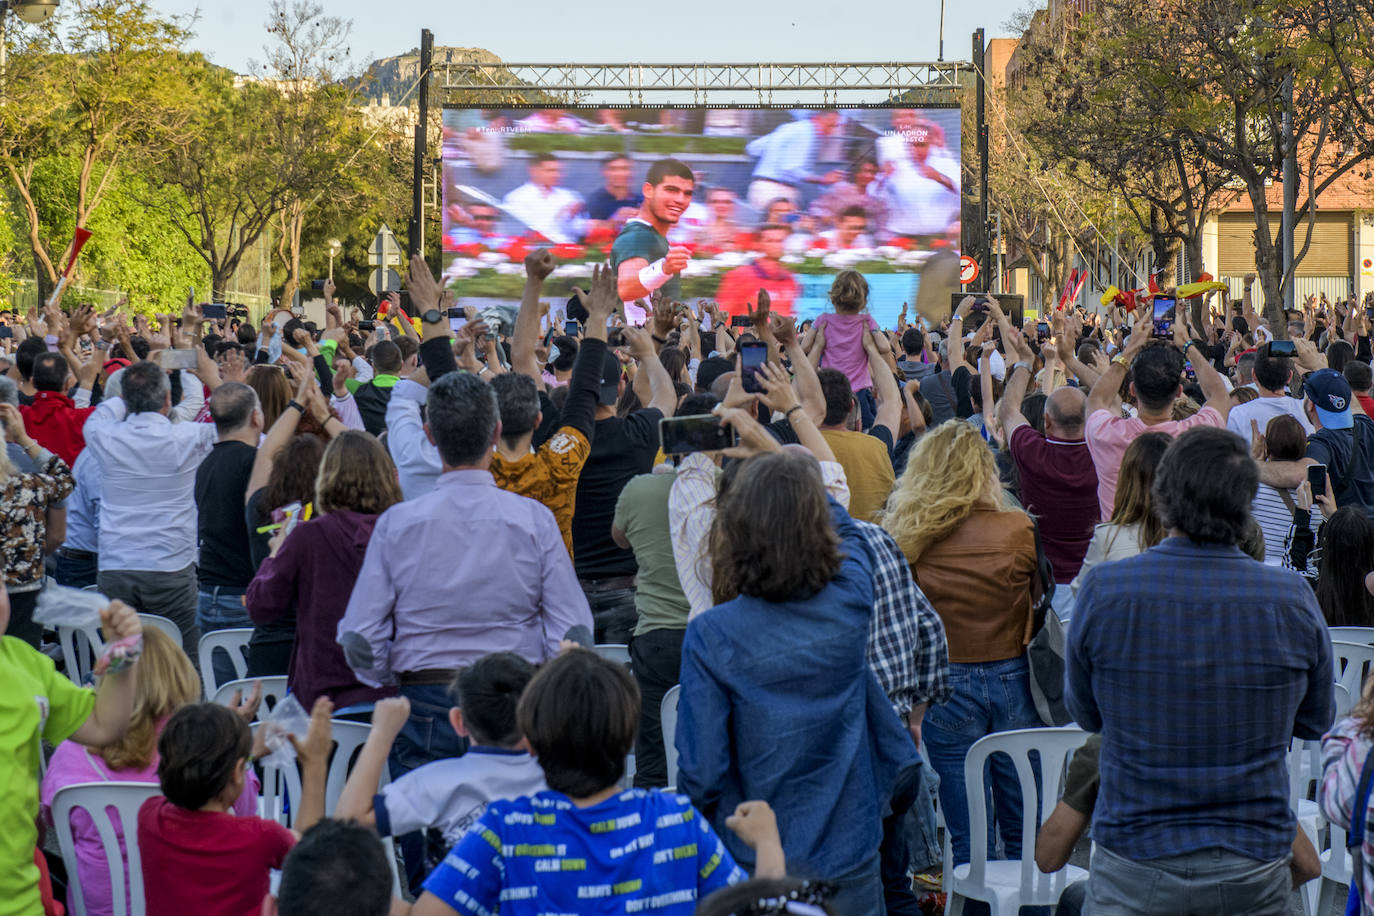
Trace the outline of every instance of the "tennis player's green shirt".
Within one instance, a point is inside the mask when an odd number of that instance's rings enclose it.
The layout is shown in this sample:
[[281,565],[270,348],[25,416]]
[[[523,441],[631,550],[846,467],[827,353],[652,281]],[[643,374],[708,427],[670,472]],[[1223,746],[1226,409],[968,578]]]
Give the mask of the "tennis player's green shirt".
[[[668,240],[648,223],[640,218],[628,220],[614,242],[611,253],[611,266],[618,275],[621,263],[636,258],[643,258],[652,263],[667,255],[670,246]],[[671,301],[681,301],[681,275],[673,275],[662,288]]]

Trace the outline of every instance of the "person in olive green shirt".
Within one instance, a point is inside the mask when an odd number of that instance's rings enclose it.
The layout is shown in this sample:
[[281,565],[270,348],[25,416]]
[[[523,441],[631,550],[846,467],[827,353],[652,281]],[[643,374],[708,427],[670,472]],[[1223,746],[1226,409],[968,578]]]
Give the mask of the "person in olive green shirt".
[[[68,738],[90,747],[103,747],[117,740],[127,729],[134,705],[136,664],[101,678],[95,691],[77,686],[56,671],[52,660],[16,637],[6,636],[0,639],[0,916],[31,916],[42,911],[38,870],[34,860],[38,840],[39,782],[43,739],[55,746]],[[117,600],[101,611],[101,630],[113,641],[142,634],[141,623],[135,611]],[[0,591],[0,632],[8,626],[10,611],[8,598]]]
[[[669,496],[677,472],[674,463],[656,465],[652,473],[633,477],[622,490],[615,509],[612,537],[620,547],[633,550],[639,568],[635,600],[638,622],[630,642],[631,668],[641,690],[640,726],[637,733],[635,787],[659,789],[668,785],[666,759],[660,720],[660,707],[664,694],[679,682],[681,650],[691,608],[679,580],[674,556],[668,510]],[[709,413],[717,400],[710,394],[688,396],[676,414]]]

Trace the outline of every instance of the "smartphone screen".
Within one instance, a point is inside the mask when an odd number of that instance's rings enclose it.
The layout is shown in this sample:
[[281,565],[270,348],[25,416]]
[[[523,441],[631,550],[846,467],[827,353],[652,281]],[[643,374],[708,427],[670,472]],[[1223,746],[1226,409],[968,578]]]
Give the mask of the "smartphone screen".
[[227,317],[227,309],[225,305],[221,303],[207,303],[202,305],[202,313],[204,318],[211,319],[223,319]]
[[579,335],[581,331],[581,325],[577,320],[569,319],[564,322],[563,331],[565,336],[575,337]]
[[1296,354],[1296,348],[1294,342],[1290,340],[1285,340],[1281,341],[1272,341],[1269,345],[1269,356],[1274,357],[1294,357]]
[[729,427],[722,426],[720,417],[711,414],[661,419],[659,426],[662,450],[667,454],[684,454],[707,451],[717,451],[732,447],[737,441],[735,434]]
[[1327,467],[1323,464],[1313,464],[1307,466],[1307,479],[1311,487],[1314,499],[1319,495],[1323,495],[1326,493],[1327,481]]
[[1176,300],[1167,298],[1156,298],[1153,303],[1154,338],[1170,338],[1173,333],[1172,328],[1175,317]]
[[752,319],[745,315],[738,315],[731,318],[731,327],[752,327]]
[[1049,338],[1051,331],[1050,325],[1045,322],[1039,322],[1037,325],[1037,332],[1040,338]]
[[0,339],[13,339],[13,329],[7,325],[0,325]]
[[751,342],[740,345],[740,367],[742,387],[747,393],[759,393],[763,390],[757,379],[758,372],[766,362],[767,354],[767,345],[761,342]]
[[197,368],[197,352],[193,349],[165,349],[159,352],[159,366],[165,370],[191,370]]
[[449,307],[447,314],[449,321],[451,330],[457,332],[467,325],[468,321],[465,310],[460,307]]

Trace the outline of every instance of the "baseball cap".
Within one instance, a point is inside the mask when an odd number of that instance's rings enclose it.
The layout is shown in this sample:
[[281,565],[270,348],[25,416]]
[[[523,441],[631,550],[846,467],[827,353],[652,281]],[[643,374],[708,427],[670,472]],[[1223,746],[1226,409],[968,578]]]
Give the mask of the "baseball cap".
[[1351,411],[1352,391],[1350,385],[1341,372],[1327,368],[1318,370],[1308,375],[1303,383],[1303,391],[1307,398],[1312,401],[1323,427],[1333,429],[1350,429],[1353,425],[1353,416]]
[[620,361],[613,352],[608,351],[604,354],[599,401],[601,405],[614,406],[618,400],[618,388],[622,373]]

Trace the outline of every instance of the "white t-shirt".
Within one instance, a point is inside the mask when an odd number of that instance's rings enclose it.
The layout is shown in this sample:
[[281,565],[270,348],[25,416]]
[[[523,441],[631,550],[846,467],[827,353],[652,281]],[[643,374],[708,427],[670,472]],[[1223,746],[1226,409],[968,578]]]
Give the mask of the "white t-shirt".
[[490,801],[517,798],[548,790],[544,774],[534,757],[523,751],[473,745],[463,757],[444,759],[421,766],[384,787],[373,802],[380,836],[398,836],[418,830],[438,828],[449,846],[453,846],[480,819]]
[[1262,435],[1265,431],[1268,424],[1273,418],[1285,414],[1292,416],[1299,421],[1306,434],[1310,435],[1314,430],[1304,413],[1302,401],[1287,396],[1275,397],[1260,397],[1252,401],[1232,407],[1228,413],[1227,428],[1242,437],[1249,444],[1252,440],[1251,420],[1255,421]]

